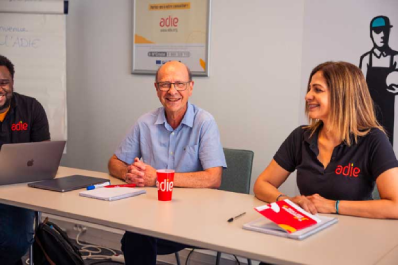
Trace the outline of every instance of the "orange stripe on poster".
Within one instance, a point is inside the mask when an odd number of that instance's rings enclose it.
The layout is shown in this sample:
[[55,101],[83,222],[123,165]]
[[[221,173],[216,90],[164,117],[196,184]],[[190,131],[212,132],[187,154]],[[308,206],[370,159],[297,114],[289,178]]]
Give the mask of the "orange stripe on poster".
[[206,71],[206,62],[204,60],[200,59],[200,64],[204,71],[205,69]]
[[139,35],[135,34],[135,39],[134,43],[139,44],[153,44],[155,43]]
[[171,3],[153,4],[149,4],[148,10],[151,11],[158,11],[169,10],[173,10],[190,9],[191,8],[190,3],[191,2],[181,2],[179,3]]

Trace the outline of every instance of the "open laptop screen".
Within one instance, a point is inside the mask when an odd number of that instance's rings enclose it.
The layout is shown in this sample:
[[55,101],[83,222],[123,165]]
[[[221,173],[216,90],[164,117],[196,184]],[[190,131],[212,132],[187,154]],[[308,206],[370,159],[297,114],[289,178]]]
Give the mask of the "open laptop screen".
[[3,144],[0,153],[0,185],[22,183],[45,180],[54,178],[57,172],[66,142],[64,141],[46,141],[42,142],[21,143],[11,144]]

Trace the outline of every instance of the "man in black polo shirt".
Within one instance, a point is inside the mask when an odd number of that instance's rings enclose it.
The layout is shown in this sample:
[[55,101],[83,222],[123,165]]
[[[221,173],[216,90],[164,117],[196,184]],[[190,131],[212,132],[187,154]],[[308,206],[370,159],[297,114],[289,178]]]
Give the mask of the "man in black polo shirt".
[[[5,57],[0,54],[0,149],[3,144],[13,143],[34,142],[45,141],[50,140],[49,126],[46,114],[42,106],[36,99],[13,92],[14,76],[14,65]],[[21,258],[27,251],[33,240],[33,221],[34,215],[32,211],[16,207],[0,204],[0,264],[7,265],[22,264]]]

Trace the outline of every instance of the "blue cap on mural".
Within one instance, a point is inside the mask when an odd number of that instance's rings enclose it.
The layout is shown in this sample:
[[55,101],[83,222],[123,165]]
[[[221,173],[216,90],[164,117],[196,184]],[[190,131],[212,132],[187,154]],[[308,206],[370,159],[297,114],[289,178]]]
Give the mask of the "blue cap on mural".
[[383,16],[379,16],[374,18],[373,18],[371,22],[371,28],[382,27],[392,27],[392,25],[390,25],[390,21],[388,17]]

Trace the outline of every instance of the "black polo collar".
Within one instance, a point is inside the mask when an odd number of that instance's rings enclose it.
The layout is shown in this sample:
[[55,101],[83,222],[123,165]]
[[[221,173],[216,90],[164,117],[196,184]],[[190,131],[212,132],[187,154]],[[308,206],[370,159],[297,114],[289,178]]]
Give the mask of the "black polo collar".
[[[305,130],[304,135],[304,141],[308,143],[310,147],[311,151],[312,149],[317,156],[319,153],[318,145],[318,141],[319,133],[323,125],[320,125],[316,130],[311,137],[311,130],[307,129]],[[363,140],[363,136],[358,136],[357,139],[357,143],[355,143],[355,138],[353,134],[351,132],[350,137],[351,145],[353,144],[357,144],[361,141]],[[348,146],[346,141],[344,141],[340,143],[339,146]]]
[[15,92],[14,91],[11,99],[10,110],[9,109],[10,113],[13,113],[16,107],[18,106],[19,100],[18,101],[19,94]]

